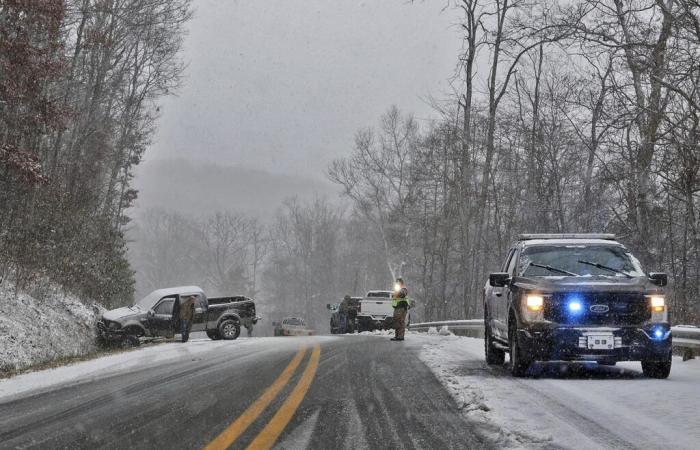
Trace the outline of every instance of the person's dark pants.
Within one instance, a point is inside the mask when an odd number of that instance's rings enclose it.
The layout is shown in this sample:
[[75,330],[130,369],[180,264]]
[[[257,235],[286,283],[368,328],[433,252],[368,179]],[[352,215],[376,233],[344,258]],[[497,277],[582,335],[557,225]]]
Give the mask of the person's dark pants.
[[182,338],[182,342],[184,343],[188,341],[190,332],[191,322],[190,320],[181,320],[180,323],[180,330]]
[[402,306],[394,308],[394,314],[393,316],[395,332],[395,338],[400,339],[404,339],[405,329],[405,324],[407,313],[407,308]]

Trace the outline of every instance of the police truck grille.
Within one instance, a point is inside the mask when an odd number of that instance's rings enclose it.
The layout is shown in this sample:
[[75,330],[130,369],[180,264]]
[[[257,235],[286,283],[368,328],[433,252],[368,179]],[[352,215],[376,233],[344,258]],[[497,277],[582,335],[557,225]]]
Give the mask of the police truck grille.
[[[640,325],[651,318],[651,312],[648,306],[646,297],[642,294],[632,293],[580,293],[570,292],[568,293],[556,293],[545,303],[544,312],[545,319],[556,323],[579,325]],[[578,301],[582,307],[579,313],[574,313],[568,309],[571,301]]]

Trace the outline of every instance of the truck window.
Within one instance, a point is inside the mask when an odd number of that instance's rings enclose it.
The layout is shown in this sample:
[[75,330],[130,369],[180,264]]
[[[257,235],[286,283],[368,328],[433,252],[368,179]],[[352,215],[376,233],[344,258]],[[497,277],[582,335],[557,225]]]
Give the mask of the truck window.
[[162,300],[154,309],[155,314],[164,315],[171,315],[173,310],[174,299],[171,298]]
[[513,258],[515,253],[515,249],[511,249],[509,252],[507,257],[501,269],[503,273],[504,272],[509,272],[508,269],[514,258]]
[[378,292],[369,292],[367,296],[369,298],[389,298],[391,297],[391,293],[387,291],[382,291]]
[[[616,246],[590,245],[552,245],[548,246],[535,246],[524,249],[520,259],[519,271],[522,276],[550,277],[559,275],[541,267],[532,266],[530,263],[555,267],[582,276],[607,276],[618,277],[627,275],[638,277],[645,276],[638,260],[633,256],[625,248]],[[610,268],[595,267],[594,263]],[[618,274],[614,271],[624,272]]]
[[510,260],[507,267],[506,268],[506,272],[513,276],[515,272],[516,263],[517,259],[517,251],[514,249],[511,254]]

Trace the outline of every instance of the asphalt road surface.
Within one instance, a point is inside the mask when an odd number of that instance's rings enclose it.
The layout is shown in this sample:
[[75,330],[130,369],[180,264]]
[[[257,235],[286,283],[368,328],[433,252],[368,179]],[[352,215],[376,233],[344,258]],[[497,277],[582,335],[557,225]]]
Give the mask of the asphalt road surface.
[[[325,449],[399,448],[489,448],[479,426],[466,420],[449,394],[417,356],[419,345],[411,342],[390,342],[388,337],[356,336],[284,338],[256,338],[227,342],[201,342],[212,347],[197,353],[184,351],[162,361],[144,361],[126,368],[113,367],[87,379],[55,386],[0,401],[0,448],[162,448],[175,449],[262,448]],[[168,343],[161,346],[177,346],[182,344]]]

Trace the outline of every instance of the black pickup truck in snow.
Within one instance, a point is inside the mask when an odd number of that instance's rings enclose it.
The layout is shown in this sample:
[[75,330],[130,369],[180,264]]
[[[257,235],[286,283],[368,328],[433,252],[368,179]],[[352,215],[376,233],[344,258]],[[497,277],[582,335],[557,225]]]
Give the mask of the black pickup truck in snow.
[[211,339],[236,339],[240,334],[241,326],[247,327],[249,336],[258,320],[256,314],[254,301],[243,296],[233,297],[207,298],[202,289],[195,286],[186,286],[156,290],[134,305],[105,312],[98,322],[98,330],[101,338],[107,342],[119,342],[138,345],[141,337],[172,337],[177,329],[177,319],[173,313],[175,302],[193,294],[196,298],[195,313],[190,332],[206,332]]
[[484,290],[485,332],[485,354],[488,364],[504,364],[506,351],[510,354],[510,368],[514,376],[526,375],[532,361],[593,361],[612,366],[618,361],[641,361],[644,375],[655,378],[667,378],[671,369],[672,341],[668,308],[663,288],[667,283],[667,275],[660,273],[645,273],[637,259],[611,235],[522,235],[517,243],[510,249],[500,272],[491,274]]

